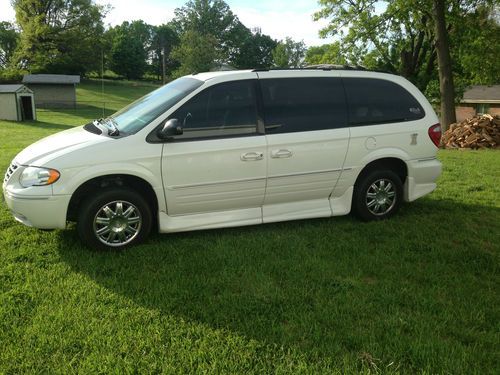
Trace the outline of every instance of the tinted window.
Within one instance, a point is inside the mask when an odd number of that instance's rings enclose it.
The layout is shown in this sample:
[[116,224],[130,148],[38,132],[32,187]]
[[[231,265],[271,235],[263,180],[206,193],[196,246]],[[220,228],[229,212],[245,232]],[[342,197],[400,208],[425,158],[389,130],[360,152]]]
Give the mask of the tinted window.
[[423,109],[415,98],[407,91],[402,87],[390,81],[377,79],[351,78],[344,78],[344,82],[349,109],[349,121],[351,125],[364,125],[417,120],[423,118],[425,114]]
[[170,116],[179,120],[183,126],[184,134],[181,136],[176,136],[175,139],[196,138],[201,138],[223,136],[253,134],[257,132],[257,120],[255,100],[255,81],[237,81],[221,84],[208,88],[196,96]]
[[329,129],[347,126],[347,115],[344,90],[340,78],[296,78],[292,79],[261,79],[266,127],[266,132],[273,133],[282,133]]

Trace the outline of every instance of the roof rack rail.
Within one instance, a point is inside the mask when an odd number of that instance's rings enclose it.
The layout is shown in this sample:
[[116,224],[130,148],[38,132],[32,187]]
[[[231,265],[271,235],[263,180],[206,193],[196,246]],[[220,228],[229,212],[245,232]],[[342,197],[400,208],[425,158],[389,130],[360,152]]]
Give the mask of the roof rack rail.
[[375,72],[390,73],[386,71],[367,69],[366,67],[359,65],[345,65],[323,64],[319,64],[315,65],[309,65],[304,67],[298,68],[261,68],[253,69],[252,72],[278,71],[283,70],[321,70],[325,71],[340,70],[347,70],[368,71]]
[[366,68],[360,65],[349,65],[323,64],[317,64],[315,65],[309,65],[304,67],[304,69],[310,69],[329,70],[367,70]]

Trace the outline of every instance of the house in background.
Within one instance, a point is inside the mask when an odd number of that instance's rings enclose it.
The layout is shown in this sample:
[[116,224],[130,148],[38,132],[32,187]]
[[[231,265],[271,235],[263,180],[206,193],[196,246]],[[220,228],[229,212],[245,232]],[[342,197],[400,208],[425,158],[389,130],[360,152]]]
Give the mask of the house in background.
[[76,106],[76,86],[80,81],[80,76],[76,75],[41,74],[40,74],[30,74],[24,76],[23,83],[31,89],[35,95],[35,103],[38,108],[72,108]]
[[470,87],[466,90],[460,103],[456,108],[457,121],[459,122],[472,117],[478,114],[489,114],[493,116],[500,115],[500,85],[492,85],[490,86],[480,85]]
[[0,85],[0,120],[20,121],[31,120],[36,120],[36,114],[33,91],[21,84],[11,84],[9,85]]

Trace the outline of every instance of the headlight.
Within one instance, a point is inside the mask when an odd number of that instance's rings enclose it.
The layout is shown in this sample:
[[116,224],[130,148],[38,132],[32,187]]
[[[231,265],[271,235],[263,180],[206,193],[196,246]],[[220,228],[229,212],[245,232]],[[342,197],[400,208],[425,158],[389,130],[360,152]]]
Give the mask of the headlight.
[[33,186],[43,186],[52,184],[58,180],[60,176],[60,174],[57,170],[45,168],[37,167],[27,167],[22,173],[19,180],[21,185],[26,188]]

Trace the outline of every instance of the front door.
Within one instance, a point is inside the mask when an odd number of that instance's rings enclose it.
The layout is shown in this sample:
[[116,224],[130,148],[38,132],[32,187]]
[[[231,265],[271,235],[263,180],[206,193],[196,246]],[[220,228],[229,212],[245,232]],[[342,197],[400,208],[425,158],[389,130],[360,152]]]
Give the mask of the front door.
[[249,209],[261,207],[264,197],[267,167],[266,144],[265,136],[258,133],[256,102],[256,79],[235,81],[213,85],[194,97],[172,114],[169,119],[178,119],[183,127],[183,134],[175,137],[172,141],[164,144],[163,148],[162,165],[163,181],[167,204],[167,211],[169,216]]

